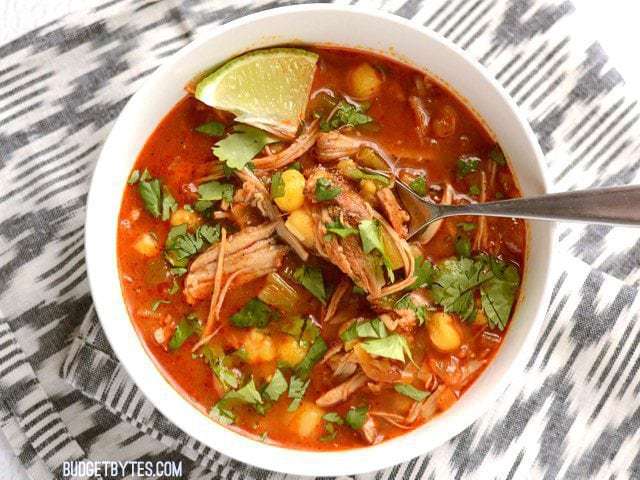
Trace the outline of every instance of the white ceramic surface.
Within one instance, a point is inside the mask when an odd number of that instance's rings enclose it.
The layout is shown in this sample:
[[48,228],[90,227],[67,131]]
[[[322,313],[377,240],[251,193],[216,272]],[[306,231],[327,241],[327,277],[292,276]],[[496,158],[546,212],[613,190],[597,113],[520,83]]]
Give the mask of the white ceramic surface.
[[287,449],[258,442],[222,427],[198,411],[164,379],[143,347],[128,316],[122,297],[116,265],[117,218],[123,190],[130,170],[145,141],[162,118],[183,95],[183,86],[195,75],[233,56],[250,49],[291,42],[328,43],[374,50],[415,65],[444,81],[473,107],[490,127],[512,163],[525,196],[546,192],[542,153],[528,124],[518,114],[514,103],[484,69],[458,48],[435,33],[392,15],[330,5],[305,5],[270,10],[235,21],[215,29],[170,57],[145,83],[124,108],[106,142],[95,170],[88,201],[86,232],[86,254],[89,279],[97,311],[113,349],[143,393],[175,424],[202,442],[227,455],[262,468],[295,474],[334,475],[360,473],[387,467],[425,453],[459,433],[491,406],[513,375],[517,375],[533,346],[548,303],[550,270],[554,237],[552,224],[530,223],[528,264],[523,281],[523,295],[503,344],[494,361],[454,406],[422,427],[397,438],[374,446],[338,452],[316,452]]

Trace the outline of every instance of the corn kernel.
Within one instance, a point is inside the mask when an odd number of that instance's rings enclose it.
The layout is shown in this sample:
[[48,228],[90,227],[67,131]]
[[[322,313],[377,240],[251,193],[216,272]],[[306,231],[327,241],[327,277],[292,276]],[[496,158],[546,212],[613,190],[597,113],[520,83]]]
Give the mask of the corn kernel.
[[274,200],[277,206],[282,210],[286,212],[291,212],[300,208],[304,202],[304,196],[305,178],[299,171],[291,169],[282,173],[282,180],[284,184],[284,195]]
[[304,209],[299,209],[290,213],[285,223],[286,228],[307,247],[310,248],[314,246],[314,235],[313,220],[309,212]]
[[160,250],[159,244],[155,236],[148,232],[141,235],[136,241],[133,246],[136,251],[143,255],[147,257],[153,257],[159,254]]
[[297,340],[290,336],[287,336],[278,343],[277,353],[278,359],[292,366],[297,365],[304,357],[306,353],[305,349],[301,347]]
[[276,354],[274,346],[271,338],[255,329],[252,329],[244,339],[243,346],[247,356],[247,362],[251,364],[263,362],[269,362],[275,359]]
[[199,226],[202,220],[199,215],[195,212],[190,211],[183,209],[179,209],[172,213],[170,219],[170,223],[172,226],[176,226],[184,224],[187,224],[189,229],[194,230]]
[[438,350],[445,352],[451,352],[456,350],[460,347],[461,341],[461,336],[455,326],[453,317],[443,312],[435,312],[430,317],[427,327],[431,341]]
[[380,73],[368,63],[364,62],[359,65],[349,72],[348,78],[349,84],[349,93],[358,99],[369,99],[379,92],[382,82]]
[[324,410],[313,403],[305,401],[303,402],[295,413],[291,422],[292,426],[300,437],[307,438],[313,436],[318,436],[323,432],[320,428],[322,421]]

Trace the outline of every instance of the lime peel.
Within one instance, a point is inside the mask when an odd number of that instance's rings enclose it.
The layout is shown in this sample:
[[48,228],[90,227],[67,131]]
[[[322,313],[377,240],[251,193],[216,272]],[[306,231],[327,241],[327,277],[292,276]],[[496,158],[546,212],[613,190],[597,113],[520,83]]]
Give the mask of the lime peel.
[[227,62],[197,84],[195,94],[197,99],[210,106],[233,113],[236,117],[236,121],[257,127],[279,136],[287,138],[294,138],[304,115],[315,72],[318,54],[298,48],[272,48],[246,53]]

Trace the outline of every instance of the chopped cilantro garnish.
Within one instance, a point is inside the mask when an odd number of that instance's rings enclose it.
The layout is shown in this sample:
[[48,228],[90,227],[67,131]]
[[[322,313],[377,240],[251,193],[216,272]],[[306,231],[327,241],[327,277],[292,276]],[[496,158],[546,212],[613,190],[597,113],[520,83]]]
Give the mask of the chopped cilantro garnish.
[[274,199],[279,198],[284,196],[285,192],[285,185],[282,176],[282,172],[277,171],[273,174],[271,178],[271,185],[270,190],[271,198]]
[[133,184],[137,183],[140,178],[140,174],[139,170],[136,169],[132,171],[129,178],[127,182],[129,185],[133,185]]
[[362,104],[352,104],[344,100],[341,100],[332,116],[324,121],[322,121],[320,126],[321,130],[325,132],[342,127],[354,127],[373,122],[372,118],[364,113],[366,110]]
[[341,340],[346,343],[359,338],[383,338],[387,336],[387,331],[383,322],[378,318],[374,318],[374,319],[362,321],[355,321],[345,330],[340,335]]
[[497,164],[501,166],[506,165],[506,159],[504,154],[501,148],[497,143],[489,153],[489,158],[495,162]]
[[310,380],[304,380],[294,375],[290,379],[288,393],[288,397],[293,399],[289,406],[287,410],[290,412],[297,410],[308,387],[310,383]]
[[191,335],[196,334],[200,331],[200,325],[196,316],[194,315],[189,315],[181,320],[178,324],[169,342],[168,346],[169,350],[175,350],[181,347],[182,345]]
[[189,233],[187,224],[181,224],[170,229],[165,244],[165,257],[172,267],[182,268],[186,267],[190,257],[201,251],[207,246],[220,240],[221,229],[220,225],[213,226],[205,224],[200,226],[194,234]]
[[324,304],[326,301],[326,293],[323,276],[321,270],[317,267],[304,265],[295,270],[294,275],[294,279],[303,286],[315,297]]
[[140,181],[138,185],[138,190],[146,210],[155,218],[160,218],[162,211],[162,190],[160,180],[156,179],[153,179],[148,181]]
[[405,337],[402,336],[396,333],[394,333],[386,337],[368,340],[362,343],[363,349],[370,354],[404,362],[405,362],[405,355],[410,359],[412,359],[412,355]]
[[480,289],[481,303],[490,326],[502,330],[506,327],[511,311],[520,280],[516,266],[484,254],[474,258],[462,258],[458,260],[446,260],[439,268],[432,290],[434,300],[444,307],[445,311],[459,314],[463,320],[470,320],[475,318],[476,308],[474,293],[476,289]]
[[341,189],[338,187],[333,187],[331,183],[328,179],[324,178],[320,178],[316,181],[315,190],[315,199],[318,201],[326,201],[331,200],[335,198],[341,193]]
[[427,187],[426,178],[423,176],[418,176],[413,180],[409,183],[409,187],[417,194],[421,196],[426,196],[427,192]]
[[163,193],[162,198],[162,205],[161,220],[166,221],[170,219],[171,213],[175,212],[178,208],[178,204],[174,197],[171,194],[167,187],[163,185],[162,190]]
[[218,137],[224,134],[225,127],[222,123],[214,121],[210,121],[203,124],[195,128],[195,131],[205,134],[205,135]]
[[269,383],[266,387],[263,393],[271,401],[275,402],[279,399],[282,394],[286,392],[288,387],[287,382],[285,378],[280,369],[276,369],[276,370]]
[[228,168],[238,170],[243,168],[268,144],[280,141],[276,138],[272,137],[267,133],[254,127],[241,124],[237,124],[234,128],[234,132],[215,144],[213,148],[213,153],[220,161],[225,163]]
[[174,277],[172,280],[172,285],[168,290],[168,294],[170,295],[174,295],[179,292],[180,288],[180,287],[176,279]]
[[477,172],[479,168],[481,159],[475,156],[469,155],[463,155],[458,159],[457,164],[457,170],[458,176],[462,178],[470,173]]
[[399,383],[394,385],[395,391],[416,401],[421,401],[427,398],[430,394],[429,392],[418,389],[409,384]]
[[467,232],[474,230],[476,228],[476,224],[471,222],[461,222],[457,224],[457,227],[461,229],[462,231]]
[[198,189],[199,201],[210,202],[224,200],[228,203],[231,203],[233,199],[234,187],[232,184],[225,183],[221,183],[217,181],[211,181],[199,185]]
[[357,430],[361,429],[365,422],[367,417],[368,411],[368,406],[362,406],[360,407],[351,407],[347,412],[345,419],[346,424],[349,425],[352,429]]
[[264,328],[273,318],[277,316],[276,312],[272,310],[269,306],[257,298],[253,298],[239,311],[234,314],[230,318],[230,322],[235,326],[241,328],[247,328],[251,327]]
[[154,312],[158,309],[161,304],[170,304],[171,302],[167,300],[159,299],[157,300],[156,300],[152,303],[151,310]]
[[474,196],[478,196],[481,194],[481,190],[479,186],[474,184],[469,187],[469,194]]
[[426,320],[427,313],[427,309],[425,305],[416,305],[412,299],[410,294],[406,294],[397,301],[394,305],[394,309],[400,310],[404,309],[413,311],[415,315],[419,325],[423,325]]
[[341,238],[345,238],[351,235],[358,235],[358,230],[354,228],[343,225],[339,219],[337,219],[325,225],[327,232],[338,235]]
[[471,243],[469,239],[466,235],[463,234],[458,236],[455,242],[455,248],[456,252],[459,257],[471,257]]
[[327,345],[321,336],[317,336],[301,362],[297,365],[295,370],[298,377],[306,379],[317,362],[321,360],[327,350]]

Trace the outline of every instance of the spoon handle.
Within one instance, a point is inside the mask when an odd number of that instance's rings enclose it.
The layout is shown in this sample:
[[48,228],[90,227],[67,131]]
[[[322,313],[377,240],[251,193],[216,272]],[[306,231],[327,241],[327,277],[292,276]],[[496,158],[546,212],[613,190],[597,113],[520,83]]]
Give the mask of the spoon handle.
[[475,215],[509,217],[532,219],[609,224],[640,226],[640,186],[625,186],[550,194],[534,197],[529,197],[483,203],[453,206],[443,205],[438,205],[438,217],[444,217],[459,215]]

